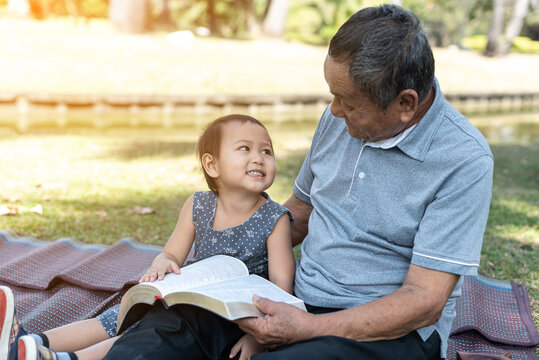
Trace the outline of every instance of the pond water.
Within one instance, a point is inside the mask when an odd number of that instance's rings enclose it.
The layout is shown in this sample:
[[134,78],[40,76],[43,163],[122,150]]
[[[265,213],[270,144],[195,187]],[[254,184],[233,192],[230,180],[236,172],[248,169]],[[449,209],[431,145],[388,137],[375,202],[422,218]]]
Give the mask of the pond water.
[[539,113],[532,113],[530,114],[511,114],[480,116],[470,117],[471,122],[480,130],[490,143],[521,143],[526,144],[539,141]]
[[[218,113],[195,114],[191,113],[177,114],[165,120],[159,111],[151,111],[134,114],[127,109],[98,115],[94,112],[86,110],[80,111],[70,111],[59,120],[58,113],[50,110],[33,112],[25,119],[17,121],[17,115],[11,111],[6,112],[0,109],[0,135],[47,133],[71,133],[98,132],[107,133],[125,130],[145,132],[149,131],[166,132],[171,135],[181,133],[192,132],[195,136],[206,123],[222,115]],[[525,144],[539,141],[539,112],[531,113],[514,113],[475,115],[468,116],[472,123],[480,130],[490,143],[521,143]],[[289,135],[310,136],[316,127],[321,109],[316,111],[281,114],[269,112],[253,115],[265,123],[273,134],[271,129],[275,129],[280,136],[283,132]]]

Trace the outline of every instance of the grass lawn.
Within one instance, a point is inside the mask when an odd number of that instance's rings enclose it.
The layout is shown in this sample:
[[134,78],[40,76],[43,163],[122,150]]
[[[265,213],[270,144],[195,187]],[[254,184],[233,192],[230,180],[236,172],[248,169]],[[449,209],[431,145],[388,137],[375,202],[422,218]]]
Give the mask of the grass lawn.
[[[173,229],[180,208],[187,197],[195,191],[206,187],[194,155],[195,142],[200,130],[197,126],[170,130],[149,129],[141,130],[120,129],[35,132],[17,136],[0,135],[3,170],[0,174],[0,203],[15,214],[0,216],[0,229],[11,229],[22,234],[49,240],[70,236],[91,243],[110,244],[124,237],[133,237],[143,242],[163,245]],[[539,325],[539,258],[537,249],[539,242],[539,190],[537,186],[539,171],[539,142],[535,140],[513,143],[490,143],[495,156],[494,190],[492,205],[484,241],[480,270],[482,274],[527,284],[535,320]],[[278,170],[276,180],[269,192],[273,199],[281,203],[288,197],[296,174],[309,147],[315,122],[269,123],[269,129],[275,142]],[[42,214],[36,213],[35,205],[42,205]]]

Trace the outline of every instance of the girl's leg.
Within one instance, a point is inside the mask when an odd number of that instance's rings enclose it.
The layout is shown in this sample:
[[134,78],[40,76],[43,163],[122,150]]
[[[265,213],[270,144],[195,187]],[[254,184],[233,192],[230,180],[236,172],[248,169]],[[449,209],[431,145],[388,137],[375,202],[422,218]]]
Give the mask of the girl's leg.
[[100,321],[96,318],[85,320],[72,323],[44,332],[49,341],[48,347],[56,352],[74,352],[111,339],[103,327]]
[[22,336],[18,341],[17,360],[46,360],[44,359],[70,360],[74,359],[81,360],[99,360],[103,358],[111,347],[118,337],[113,338],[109,338],[106,340],[93,345],[85,349],[75,352],[56,352],[38,344],[33,336]]
[[96,344],[82,350],[76,351],[75,353],[77,356],[78,360],[98,360],[103,358],[108,352],[114,343],[119,337],[119,335],[113,338],[109,338],[107,335],[107,340],[102,341]]

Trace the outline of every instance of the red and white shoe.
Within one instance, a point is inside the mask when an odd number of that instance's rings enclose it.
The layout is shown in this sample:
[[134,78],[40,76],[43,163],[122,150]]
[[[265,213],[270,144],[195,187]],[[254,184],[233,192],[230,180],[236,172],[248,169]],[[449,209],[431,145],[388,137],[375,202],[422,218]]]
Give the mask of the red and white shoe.
[[33,337],[28,335],[24,335],[18,339],[18,360],[57,360],[57,354],[53,351],[43,346],[39,345]]
[[7,360],[10,347],[13,343],[18,332],[18,323],[15,317],[15,310],[13,293],[10,288],[4,286],[0,286],[0,360]]

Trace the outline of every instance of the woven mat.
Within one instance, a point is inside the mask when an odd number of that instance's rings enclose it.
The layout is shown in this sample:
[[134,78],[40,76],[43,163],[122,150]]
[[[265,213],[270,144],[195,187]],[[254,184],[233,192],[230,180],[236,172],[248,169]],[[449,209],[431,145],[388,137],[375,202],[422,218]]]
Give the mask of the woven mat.
[[[14,293],[20,320],[30,332],[42,331],[75,321],[94,317],[112,305],[118,303],[126,290],[135,283],[160,251],[160,247],[142,244],[130,239],[123,239],[110,246],[84,244],[74,239],[61,239],[51,242],[43,242],[30,237],[19,236],[10,231],[0,231],[0,284],[9,286]],[[453,323],[452,334],[449,339],[448,360],[455,360],[457,351],[476,352],[491,354],[511,353],[513,360],[536,360],[535,347],[539,342],[539,336],[533,322],[525,288],[510,282],[480,276],[475,278],[464,277],[462,287],[462,295],[457,301],[456,309],[457,315]]]
[[537,359],[535,348],[539,343],[539,335],[535,327],[531,313],[529,301],[525,287],[509,281],[499,280],[479,275],[478,277],[465,277],[463,280],[461,297],[457,300],[456,309],[457,316],[453,322],[448,351],[448,360],[456,359],[456,351],[475,352],[497,355],[510,352],[513,360],[533,360]]
[[28,237],[21,237],[10,231],[0,231],[0,285],[7,285],[13,290],[19,319],[30,332],[41,331],[76,321],[94,317],[112,305],[119,303],[122,295],[131,285],[135,284],[161,249],[160,247],[145,245],[130,239],[123,239],[111,246],[106,246],[85,244],[73,239],[61,239],[51,242],[44,242]]

